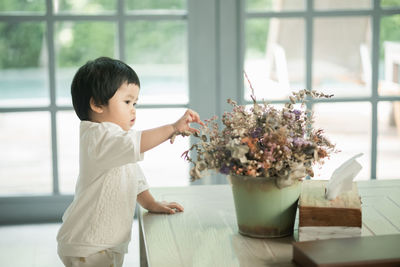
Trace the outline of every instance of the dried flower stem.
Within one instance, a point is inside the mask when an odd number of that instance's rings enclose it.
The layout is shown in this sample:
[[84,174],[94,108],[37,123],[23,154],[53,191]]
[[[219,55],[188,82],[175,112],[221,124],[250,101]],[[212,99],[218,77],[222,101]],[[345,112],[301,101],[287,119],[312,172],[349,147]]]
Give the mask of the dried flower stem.
[[246,72],[245,70],[244,73],[244,74],[247,81],[249,85],[251,90],[251,94],[250,96],[252,99],[254,103],[256,103],[256,99],[254,89],[250,81]]

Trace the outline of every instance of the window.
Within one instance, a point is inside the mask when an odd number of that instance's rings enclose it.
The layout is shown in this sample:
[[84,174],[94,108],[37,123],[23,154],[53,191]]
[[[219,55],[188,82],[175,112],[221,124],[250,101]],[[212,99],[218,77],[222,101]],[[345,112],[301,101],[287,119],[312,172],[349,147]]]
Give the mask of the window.
[[[73,194],[78,173],[79,137],[79,121],[72,108],[70,93],[70,86],[73,76],[79,67],[89,60],[102,56],[118,58],[128,63],[138,74],[141,80],[140,101],[138,107],[138,115],[137,130],[173,122],[183,114],[189,103],[188,90],[187,8],[185,0],[153,1],[89,1],[43,0],[34,2],[8,1],[0,4],[0,122],[0,144],[2,148],[0,164],[0,196],[43,195]],[[156,186],[188,185],[188,164],[179,156],[188,148],[189,140],[177,138],[177,143],[173,147],[166,143],[157,148],[157,152],[148,152],[143,167],[150,185]]]
[[[321,101],[310,101],[308,108],[313,110],[316,117],[315,126],[323,129],[341,152],[332,156],[330,161],[315,171],[317,178],[328,179],[334,169],[353,155],[361,152],[365,154],[359,160],[364,168],[356,179],[396,179],[396,162],[400,162],[400,89],[399,81],[400,47],[400,2],[393,0],[372,1],[366,0],[345,1],[329,0],[307,1],[285,0],[247,0],[245,8],[245,31],[244,68],[250,79],[258,97],[274,103],[282,103],[291,91],[304,88],[315,89],[335,95],[332,99]],[[249,87],[246,83],[243,98],[245,103],[251,103]]]

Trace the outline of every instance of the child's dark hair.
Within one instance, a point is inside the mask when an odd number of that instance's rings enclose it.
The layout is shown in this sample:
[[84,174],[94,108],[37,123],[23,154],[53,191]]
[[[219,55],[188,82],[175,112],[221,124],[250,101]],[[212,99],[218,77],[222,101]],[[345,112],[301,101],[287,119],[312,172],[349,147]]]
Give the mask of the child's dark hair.
[[94,102],[99,105],[107,105],[110,98],[112,98],[119,87],[126,82],[130,85],[132,83],[140,87],[140,82],[138,77],[134,70],[122,61],[113,59],[106,57],[101,57],[91,61],[89,61],[78,70],[73,79],[71,87],[71,91],[73,106],[76,113],[80,120],[89,120],[90,103],[90,99],[93,98]]

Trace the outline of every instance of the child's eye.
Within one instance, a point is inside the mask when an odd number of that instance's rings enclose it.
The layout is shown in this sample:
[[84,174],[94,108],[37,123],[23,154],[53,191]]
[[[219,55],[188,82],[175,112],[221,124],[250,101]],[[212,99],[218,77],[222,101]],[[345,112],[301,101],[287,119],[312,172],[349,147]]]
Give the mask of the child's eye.
[[128,100],[124,102],[127,104],[130,104],[131,101]]
[[136,106],[137,103],[135,103],[137,102],[133,103],[133,106]]

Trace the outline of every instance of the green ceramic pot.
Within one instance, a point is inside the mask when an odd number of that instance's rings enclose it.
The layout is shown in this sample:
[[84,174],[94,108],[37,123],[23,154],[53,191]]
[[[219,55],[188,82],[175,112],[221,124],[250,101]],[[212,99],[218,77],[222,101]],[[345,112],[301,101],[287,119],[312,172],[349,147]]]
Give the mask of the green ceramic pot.
[[240,176],[229,175],[228,177],[232,186],[234,200],[239,231],[242,235],[261,238],[268,238],[288,236],[293,234],[293,230],[296,214],[298,201],[301,189],[301,182],[297,182],[290,186],[281,189],[276,186],[275,178]]

